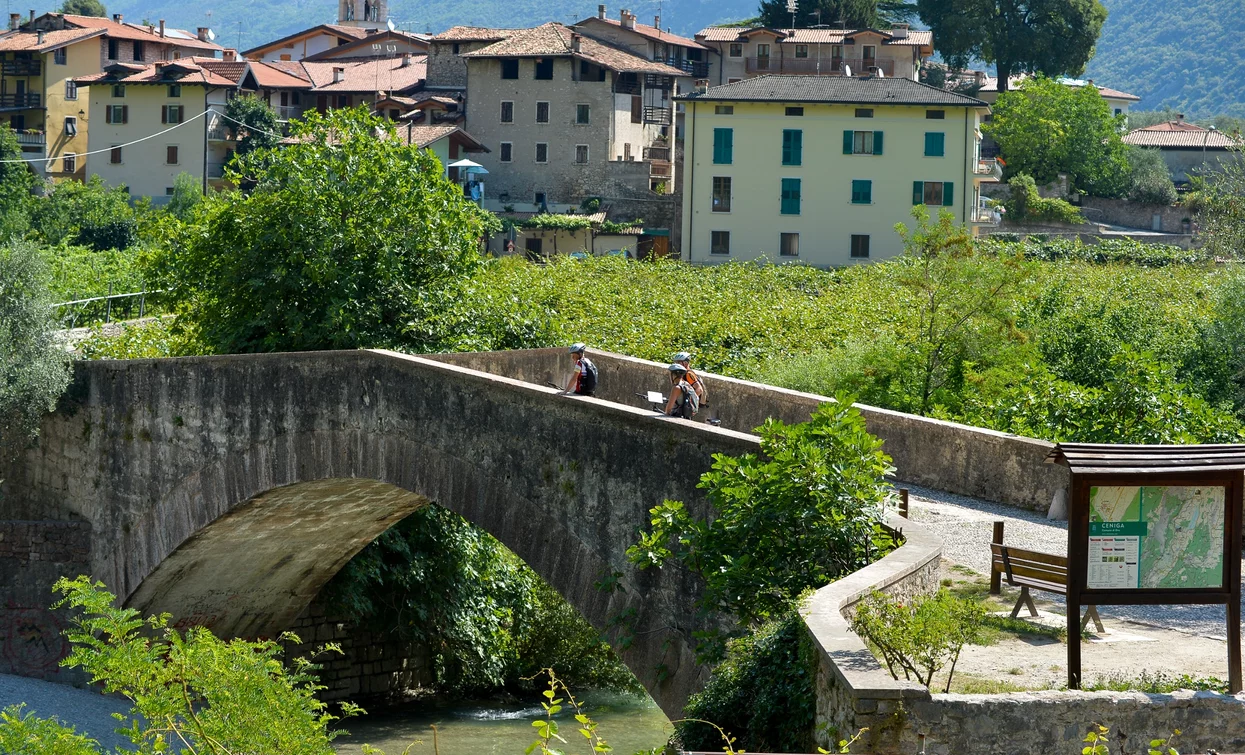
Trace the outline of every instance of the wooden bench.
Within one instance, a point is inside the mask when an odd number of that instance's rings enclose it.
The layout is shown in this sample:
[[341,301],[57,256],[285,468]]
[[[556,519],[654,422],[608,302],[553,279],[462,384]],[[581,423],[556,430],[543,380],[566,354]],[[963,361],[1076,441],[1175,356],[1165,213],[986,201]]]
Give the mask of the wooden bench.
[[[1010,616],[1016,619],[1022,606],[1026,606],[1031,616],[1037,618],[1038,614],[1030,593],[1030,588],[1061,595],[1067,595],[1068,571],[1068,559],[1064,556],[1051,554],[1008,546],[1002,543],[1003,522],[995,522],[995,542],[991,543],[992,560],[990,593],[999,595],[1002,577],[1011,586],[1021,588],[1021,592]],[[1098,633],[1105,632],[1095,605],[1089,605],[1081,622],[1082,631],[1092,619]]]

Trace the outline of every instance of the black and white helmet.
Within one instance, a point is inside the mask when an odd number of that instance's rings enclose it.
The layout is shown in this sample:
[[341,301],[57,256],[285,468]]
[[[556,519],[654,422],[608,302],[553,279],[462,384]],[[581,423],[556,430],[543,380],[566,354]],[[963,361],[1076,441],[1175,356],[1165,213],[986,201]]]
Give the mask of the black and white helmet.
[[584,353],[586,349],[586,345],[581,342],[576,342],[569,347],[568,352],[569,354]]

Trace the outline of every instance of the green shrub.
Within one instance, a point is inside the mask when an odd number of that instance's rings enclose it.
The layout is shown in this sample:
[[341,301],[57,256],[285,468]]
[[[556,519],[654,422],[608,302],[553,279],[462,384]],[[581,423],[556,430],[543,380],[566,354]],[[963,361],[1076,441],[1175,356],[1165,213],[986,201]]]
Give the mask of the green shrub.
[[914,679],[927,687],[932,685],[934,675],[950,664],[945,690],[949,691],[956,663],[964,645],[975,641],[985,614],[983,607],[973,601],[957,598],[944,589],[929,598],[917,598],[905,603],[876,591],[858,605],[851,623],[852,631],[868,641],[881,655],[893,678],[898,679],[901,670],[907,680]]
[[1128,198],[1136,202],[1166,206],[1175,203],[1177,199],[1175,187],[1171,180],[1167,166],[1159,150],[1135,147],[1128,147],[1131,185],[1129,191]]
[[129,194],[121,187],[107,188],[97,174],[85,182],[65,181],[53,185],[47,196],[33,204],[32,229],[41,240],[53,246],[66,242],[90,247],[97,251],[125,249],[137,243],[139,228],[134,208],[130,204]]
[[1036,184],[1031,176],[1019,174],[1009,180],[1010,196],[1005,205],[1005,220],[1015,223],[1036,222],[1059,222],[1071,224],[1083,223],[1084,219],[1076,208],[1064,200],[1043,198],[1039,195]]

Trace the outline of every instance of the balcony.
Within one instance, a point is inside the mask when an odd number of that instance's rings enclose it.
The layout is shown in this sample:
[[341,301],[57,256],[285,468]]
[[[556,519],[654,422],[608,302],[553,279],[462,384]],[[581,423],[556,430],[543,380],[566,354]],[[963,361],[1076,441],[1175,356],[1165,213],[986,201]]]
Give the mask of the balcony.
[[696,61],[679,58],[666,58],[656,57],[655,61],[680,69],[690,76],[701,78],[709,77],[709,63],[702,61]]
[[645,161],[671,162],[671,147],[643,147],[642,159]]
[[42,64],[40,60],[13,60],[11,61],[0,61],[0,75],[5,76],[20,77],[41,75],[42,68]]
[[996,159],[990,158],[979,159],[974,168],[974,173],[976,176],[990,178],[996,181],[1001,181],[1003,173],[1001,165]]
[[0,94],[0,110],[16,109],[19,110],[41,108],[40,103],[41,99],[39,93],[22,93],[20,94]]
[[846,70],[850,68],[851,76],[862,76],[875,75],[879,72],[888,77],[894,76],[894,61],[873,59],[825,58],[819,59],[813,58],[749,57],[744,59],[746,72],[752,74],[817,75],[838,76],[846,75]]
[[999,211],[993,208],[980,207],[971,211],[970,223],[976,225],[999,225],[1001,221],[1001,217]]
[[[16,133],[17,142],[23,149],[23,151],[41,151],[46,144],[46,134],[42,132],[20,131]],[[33,150],[28,150],[27,147],[34,147],[39,149]]]
[[276,113],[279,120],[287,121],[301,117],[303,111],[301,107],[295,106],[276,106],[273,108]]
[[672,121],[671,108],[668,106],[664,107],[656,106],[644,106],[643,111],[643,120],[645,124],[671,125]]
[[209,179],[218,180],[224,178],[224,171],[226,163],[210,161],[207,164],[207,176]]

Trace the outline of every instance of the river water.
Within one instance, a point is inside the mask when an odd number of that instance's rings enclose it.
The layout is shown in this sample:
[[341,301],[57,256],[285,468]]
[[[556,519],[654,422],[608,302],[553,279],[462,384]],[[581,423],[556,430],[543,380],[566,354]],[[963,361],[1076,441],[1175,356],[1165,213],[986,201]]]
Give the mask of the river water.
[[[334,741],[338,755],[361,755],[363,743],[382,749],[388,755],[402,755],[409,744],[409,755],[522,755],[537,735],[531,721],[544,717],[539,704],[505,706],[491,703],[439,706],[418,702],[345,721],[341,727],[350,732]],[[579,696],[590,717],[599,724],[598,733],[612,746],[614,755],[629,755],[663,745],[671,733],[667,718],[650,698],[611,693],[596,693],[588,691]],[[560,747],[569,755],[589,755],[590,749],[570,714],[564,711],[558,717],[561,733],[570,744]],[[437,752],[433,748],[432,725],[438,727]]]

